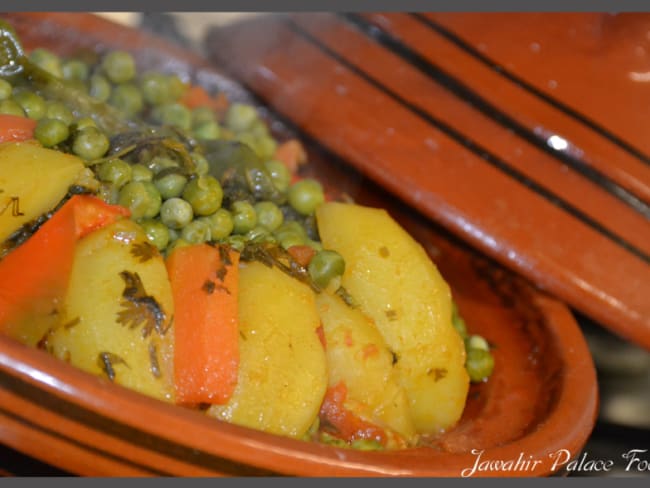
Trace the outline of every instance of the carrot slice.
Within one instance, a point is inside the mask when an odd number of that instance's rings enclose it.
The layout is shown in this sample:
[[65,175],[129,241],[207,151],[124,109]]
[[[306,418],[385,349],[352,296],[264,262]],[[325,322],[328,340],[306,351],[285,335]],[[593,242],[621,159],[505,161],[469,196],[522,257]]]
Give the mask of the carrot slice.
[[347,396],[347,387],[342,381],[336,385],[328,388],[319,413],[320,420],[325,430],[330,432],[337,437],[349,442],[360,439],[373,440],[379,442],[382,446],[386,446],[387,440],[387,436],[385,431],[379,427],[362,419],[346,408],[344,404]]
[[6,114],[0,114],[0,143],[12,141],[17,142],[33,139],[34,137],[34,132],[37,122],[30,118]]
[[75,232],[77,239],[81,238],[95,230],[114,222],[121,217],[130,217],[130,212],[128,208],[117,205],[111,205],[106,203],[99,198],[87,195],[77,195],[71,198],[72,206],[74,214]]
[[239,253],[227,247],[217,247],[201,244],[176,248],[168,258],[166,262],[175,304],[174,331],[175,336],[174,357],[176,400],[179,404],[226,403],[236,387],[239,362],[238,329],[238,274]]
[[72,265],[75,244],[78,239],[93,230],[110,223],[128,214],[128,209],[107,204],[95,197],[76,195],[71,198],[25,242],[0,261],[0,331],[9,332],[9,328],[21,318],[36,313],[48,313],[53,309],[57,301],[63,297],[66,289]]
[[307,162],[307,154],[301,143],[295,139],[291,139],[278,146],[274,155],[274,159],[281,161],[287,166],[291,173],[296,173],[299,167]]
[[306,245],[295,245],[288,248],[287,251],[295,261],[299,264],[304,267],[308,266],[311,260],[316,253],[315,249],[313,247]]
[[197,85],[193,85],[187,89],[181,99],[181,103],[192,109],[204,106],[210,108],[219,114],[224,114],[228,107],[228,99],[222,91],[216,97],[212,97],[205,89]]

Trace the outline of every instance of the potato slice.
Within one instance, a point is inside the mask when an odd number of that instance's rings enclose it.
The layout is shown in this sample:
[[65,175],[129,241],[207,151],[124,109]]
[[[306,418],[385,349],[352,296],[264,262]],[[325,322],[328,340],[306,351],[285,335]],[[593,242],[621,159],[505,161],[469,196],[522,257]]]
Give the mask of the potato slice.
[[49,211],[57,205],[66,194],[70,186],[77,180],[84,168],[83,162],[77,157],[54,150],[44,148],[34,142],[10,143],[0,144],[0,243],[24,224]]
[[288,276],[276,268],[270,268],[258,262],[241,264],[239,289],[240,367],[237,386],[229,402],[224,405],[213,405],[208,410],[208,414],[229,422],[273,433],[296,438],[303,436],[316,418],[327,387],[327,373],[325,353],[316,332],[320,323],[312,290],[307,286]]
[[462,414],[470,381],[464,367],[465,351],[463,341],[451,324],[451,297],[449,288],[421,246],[383,210],[333,202],[322,205],[317,211],[318,228],[324,247],[338,251],[346,260],[346,270],[341,283],[358,303],[362,311],[374,321],[388,346],[396,355],[400,380],[408,395],[411,417],[419,433],[435,433],[453,426]]
[[[163,260],[155,248],[149,244],[143,231],[134,221],[124,219],[92,233],[80,240],[77,245],[68,290],[61,314],[60,325],[47,336],[46,347],[56,356],[90,373],[112,377],[116,383],[162,400],[173,401],[173,330],[170,326],[174,311],[171,288]],[[156,311],[163,313],[156,322]]]
[[372,321],[358,309],[353,309],[336,296],[323,292],[318,295],[316,299],[327,345],[326,352],[329,374],[329,386],[333,387],[343,382],[347,389],[345,407],[356,415],[384,429],[393,431],[401,436],[407,444],[414,444],[417,439],[416,432],[411,420],[407,398],[403,389],[398,380],[398,372],[393,366],[393,357],[381,335]]

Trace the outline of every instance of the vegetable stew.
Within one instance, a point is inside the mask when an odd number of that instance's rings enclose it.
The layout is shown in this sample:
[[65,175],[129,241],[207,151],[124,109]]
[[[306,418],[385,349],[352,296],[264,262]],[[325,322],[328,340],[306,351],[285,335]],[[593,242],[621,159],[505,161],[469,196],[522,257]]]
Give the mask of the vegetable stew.
[[200,410],[218,419],[285,436],[361,449],[407,448],[453,427],[463,412],[470,381],[487,381],[495,365],[487,341],[470,333],[453,302],[449,288],[421,246],[384,211],[329,197],[320,182],[301,173],[309,158],[298,140],[278,141],[253,106],[228,102],[221,93],[209,93],[170,74],[139,70],[133,57],[124,50],[64,58],[42,48],[25,53],[10,25],[0,25],[0,331],[82,369],[161,400]]

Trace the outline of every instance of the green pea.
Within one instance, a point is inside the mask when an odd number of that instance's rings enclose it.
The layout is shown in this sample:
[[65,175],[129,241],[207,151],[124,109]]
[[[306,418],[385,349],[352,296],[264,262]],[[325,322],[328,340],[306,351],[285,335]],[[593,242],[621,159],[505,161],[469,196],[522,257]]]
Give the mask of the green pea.
[[46,117],[51,119],[55,119],[59,120],[69,126],[74,122],[74,116],[70,110],[62,102],[56,101],[51,101],[46,104],[47,108],[46,113]]
[[114,87],[109,98],[109,103],[121,111],[127,116],[133,116],[142,111],[144,104],[141,92],[135,84],[131,83],[124,83]]
[[87,161],[91,161],[100,158],[108,151],[110,144],[108,139],[100,130],[95,127],[87,127],[75,133],[72,149],[73,153],[79,156]]
[[342,276],[345,271],[345,262],[343,258],[338,252],[331,250],[323,250],[314,255],[309,264],[308,269],[310,276],[316,285],[323,289],[325,289],[331,280],[336,277]]
[[216,122],[207,122],[197,126],[193,130],[193,134],[197,139],[208,140],[215,140],[219,139],[220,135],[220,128]]
[[189,109],[180,103],[169,103],[158,107],[154,110],[152,115],[157,122],[166,125],[174,126],[183,130],[191,130],[191,113]]
[[103,75],[95,74],[90,77],[89,84],[89,95],[94,98],[102,102],[107,102],[111,94],[112,88],[110,83]]
[[136,71],[135,61],[130,53],[123,51],[111,51],[102,58],[101,66],[107,77],[114,83],[122,83],[127,82],[134,78]]
[[72,59],[64,62],[62,66],[62,74],[64,79],[70,81],[87,81],[89,74],[89,68],[87,64],[82,61],[74,59]]
[[275,236],[279,243],[282,248],[287,249],[294,246],[305,245],[305,238],[297,233],[290,232],[281,233],[279,237],[277,234]]
[[25,111],[23,110],[22,106],[15,101],[10,99],[0,101],[0,114],[7,115],[11,115],[23,117],[26,117]]
[[202,106],[196,108],[192,110],[192,126],[197,127],[210,122],[216,122],[216,119],[214,111],[208,107]]
[[273,233],[280,241],[285,234],[294,234],[300,236],[305,242],[307,239],[307,235],[305,229],[301,226],[299,222],[295,221],[286,221]]
[[45,100],[40,96],[33,92],[27,90],[23,90],[13,94],[13,98],[22,108],[27,116],[32,119],[38,120],[44,117],[46,113],[46,107]]
[[271,231],[274,231],[280,227],[283,223],[284,217],[281,210],[279,208],[275,203],[268,201],[263,201],[256,203],[254,207],[257,215],[258,224],[262,225]]
[[203,220],[197,219],[187,224],[182,230],[181,234],[182,238],[189,242],[193,244],[199,244],[211,240],[211,236],[210,229],[209,225]]
[[349,447],[346,441],[329,434],[326,432],[321,432],[319,436],[319,442],[328,445],[336,447],[345,448]]
[[162,222],[171,229],[181,229],[190,223],[193,218],[193,213],[192,206],[183,199],[175,197],[167,200],[163,203],[160,209],[160,217]]
[[158,220],[150,219],[145,219],[138,223],[143,229],[149,242],[155,246],[160,251],[164,250],[168,245],[170,241],[170,234],[168,228],[163,223]]
[[231,210],[233,219],[233,232],[237,234],[245,234],[257,225],[257,215],[253,206],[249,201],[237,201],[232,204]]
[[282,193],[284,193],[288,190],[291,179],[291,174],[288,168],[282,161],[274,160],[269,160],[264,163],[265,167],[271,178],[271,180],[276,189]]
[[62,78],[62,71],[61,62],[58,56],[46,49],[42,48],[37,48],[32,51],[29,56],[29,60],[44,70],[57,77]]
[[120,188],[132,180],[133,173],[131,165],[121,159],[115,158],[100,164],[97,170],[97,176],[102,181],[113,183],[116,187]]
[[183,198],[191,204],[195,215],[204,216],[212,214],[221,207],[223,196],[223,190],[218,180],[209,174],[204,176],[199,176],[193,179],[188,183],[183,192]]
[[153,177],[153,172],[148,168],[142,164],[138,163],[131,166],[132,172],[132,181],[140,181],[142,182],[147,181],[152,181]]
[[181,174],[175,173],[168,173],[161,177],[154,180],[154,184],[160,193],[163,199],[168,199],[174,197],[178,197],[182,194],[187,182],[187,177]]
[[264,136],[257,139],[255,145],[255,150],[258,155],[262,160],[266,160],[270,159],[274,155],[277,148],[277,144],[275,140],[270,136]]
[[492,374],[494,367],[494,359],[490,351],[482,349],[468,349],[466,357],[466,363],[465,367],[472,382],[480,382],[485,380]]
[[57,119],[44,118],[39,120],[34,130],[34,136],[44,147],[52,147],[66,140],[69,136],[69,132],[68,125]]
[[155,174],[157,174],[164,170],[171,168],[179,168],[178,163],[174,160],[168,157],[162,156],[157,156],[147,161],[146,166]]
[[152,105],[159,105],[171,102],[172,98],[170,91],[170,86],[168,77],[161,73],[155,72],[148,72],[143,74],[140,80],[140,87],[142,91],[143,97],[146,102]]
[[234,227],[233,218],[230,212],[224,208],[220,208],[215,213],[204,218],[210,227],[212,240],[217,240],[222,239],[228,236],[232,233]]
[[168,81],[171,99],[175,101],[181,98],[185,93],[187,91],[188,85],[181,80],[177,75],[171,75],[168,77]]
[[90,117],[83,117],[76,120],[76,130],[80,130],[84,129],[88,127],[93,127],[97,128],[96,122]]
[[323,189],[320,183],[313,179],[304,179],[293,184],[288,191],[288,200],[290,205],[298,212],[303,215],[309,215],[313,213],[320,204],[324,203],[324,194]]
[[372,439],[356,439],[351,442],[350,447],[357,450],[364,451],[378,451],[384,449],[382,445],[379,441]]
[[160,195],[154,185],[150,182],[141,182],[131,181],[124,186],[120,191],[118,203],[130,209],[132,219],[137,220],[145,218],[152,218],[156,216],[161,209],[162,200]]
[[209,170],[209,164],[206,158],[200,153],[196,152],[192,152],[191,155],[192,160],[195,166],[195,170],[196,174],[200,176],[208,174]]
[[466,349],[479,349],[489,351],[490,347],[487,341],[482,336],[478,335],[473,335],[468,337],[466,341]]
[[12,93],[13,89],[11,84],[5,80],[1,79],[0,80],[0,101],[3,101],[9,99]]
[[228,128],[236,132],[242,132],[251,127],[258,117],[258,114],[253,106],[240,103],[234,103],[230,105],[225,117],[225,122]]

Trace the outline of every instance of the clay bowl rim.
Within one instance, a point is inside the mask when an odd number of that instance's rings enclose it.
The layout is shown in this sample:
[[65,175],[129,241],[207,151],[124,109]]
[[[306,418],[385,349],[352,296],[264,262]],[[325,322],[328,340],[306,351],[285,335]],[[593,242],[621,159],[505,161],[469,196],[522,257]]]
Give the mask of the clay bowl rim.
[[[46,395],[52,395],[64,405],[74,404],[90,412],[145,433],[165,439],[184,447],[241,464],[277,473],[302,476],[374,476],[455,477],[476,464],[478,453],[441,454],[429,448],[416,448],[403,451],[371,452],[342,449],[285,438],[215,420],[202,414],[153,399],[77,369],[43,352],[21,344],[7,337],[0,337],[0,374],[7,374],[28,388],[35,387]],[[575,456],[587,440],[595,421],[597,406],[597,388],[593,363],[582,334],[567,308],[555,300],[538,296],[538,303],[547,318],[548,332],[556,344],[563,363],[562,382],[555,404],[544,420],[532,431],[520,438],[500,446],[486,449],[481,454],[481,460],[515,460],[521,455],[526,459],[541,460],[534,469],[515,471],[494,470],[475,473],[481,476],[542,476],[552,474],[553,455],[564,448]]]

